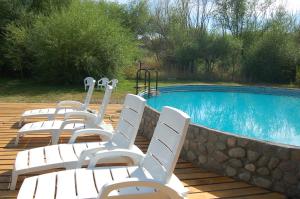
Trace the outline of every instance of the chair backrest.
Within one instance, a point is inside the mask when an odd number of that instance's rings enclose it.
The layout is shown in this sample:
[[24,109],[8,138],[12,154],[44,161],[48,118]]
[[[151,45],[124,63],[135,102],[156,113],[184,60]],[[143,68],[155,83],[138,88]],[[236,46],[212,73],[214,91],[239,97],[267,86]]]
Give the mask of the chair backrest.
[[162,111],[160,116],[152,138],[145,157],[143,161],[140,166],[144,167],[154,178],[163,183],[167,183],[171,177],[175,167],[181,150],[184,142],[188,127],[190,122],[190,118],[188,115],[181,111],[171,107],[164,107]]
[[83,109],[87,109],[89,105],[93,92],[95,85],[96,82],[94,78],[90,77],[86,77],[84,80],[85,88],[88,87],[88,91],[84,101]]
[[99,110],[97,116],[96,124],[101,124],[104,118],[105,113],[108,105],[109,103],[113,88],[111,88],[113,87],[108,85],[105,90],[105,92],[101,105],[99,106]]
[[143,98],[139,96],[131,94],[127,94],[120,117],[117,127],[115,130],[115,132],[111,141],[117,145],[118,147],[123,148],[130,149],[133,145],[139,128],[143,113],[146,102],[147,101]]
[[111,82],[112,87],[115,88],[116,87],[118,83],[118,79],[112,79]]
[[102,85],[106,86],[108,84],[109,80],[107,77],[104,77],[99,80],[98,81],[98,85]]

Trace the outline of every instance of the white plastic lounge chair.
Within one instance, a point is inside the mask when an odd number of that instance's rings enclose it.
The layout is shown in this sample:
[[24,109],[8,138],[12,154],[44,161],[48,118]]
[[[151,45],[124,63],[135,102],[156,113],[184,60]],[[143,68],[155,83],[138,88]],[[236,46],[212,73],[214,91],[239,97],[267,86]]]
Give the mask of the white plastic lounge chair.
[[[190,119],[185,113],[169,107],[165,107],[162,112],[147,152],[144,156],[133,150],[111,150],[101,151],[94,155],[91,160],[87,169],[82,168],[57,172],[26,178],[23,183],[18,194],[18,199],[40,199],[57,198],[55,199],[69,198],[102,198],[100,199],[117,198],[129,199],[136,198],[169,198],[174,199],[185,198],[187,191],[177,177],[173,173],[177,161],[184,141]],[[138,161],[135,166],[101,167],[95,168],[96,162],[106,158],[116,157],[126,156]]]
[[15,141],[15,145],[17,145],[20,137],[26,134],[39,133],[51,133],[52,139],[52,144],[57,144],[59,139],[60,134],[67,131],[72,132],[79,129],[90,128],[100,128],[112,131],[113,130],[112,126],[104,123],[103,120],[106,109],[109,102],[112,91],[112,86],[107,86],[102,103],[99,108],[98,114],[90,113],[91,112],[78,111],[66,113],[64,120],[53,120],[45,121],[30,123],[25,124],[17,133],[17,136]]
[[87,77],[84,81],[89,88],[85,99],[83,105],[81,102],[75,101],[63,101],[59,102],[56,106],[56,108],[50,108],[38,109],[28,110],[23,113],[19,122],[19,126],[20,128],[22,124],[27,118],[40,117],[46,117],[49,119],[47,120],[52,120],[57,116],[63,116],[67,113],[75,111],[83,111],[87,110],[91,99],[95,84],[95,80],[91,77]]
[[[84,84],[85,92],[89,87],[89,81],[91,80],[88,80],[92,77],[86,77],[84,80]],[[93,77],[92,79],[94,80]]]
[[[35,172],[47,171],[48,169],[63,168],[68,169],[75,168],[79,165],[88,163],[87,158],[88,157],[102,150],[109,149],[128,149],[137,150],[134,143],[139,127],[145,105],[145,99],[138,96],[129,94],[126,97],[117,127],[112,134],[112,132],[99,129],[84,129],[75,131],[69,142],[71,144],[63,144],[40,147],[19,152],[16,157],[14,168],[12,174],[12,181],[10,186],[10,190],[14,190],[17,182],[18,176],[24,174]],[[77,137],[81,135],[91,134],[90,133],[99,135],[104,140],[108,138],[110,141],[104,142],[74,143]],[[113,163],[115,160],[107,160],[107,162]],[[120,162],[122,159],[118,157],[117,162]],[[128,159],[124,159],[122,162],[130,161]]]
[[113,79],[109,81],[108,84],[109,85],[111,85],[115,90],[117,88],[118,80],[119,79]]
[[108,85],[109,79],[105,77],[101,78],[99,81],[98,79],[97,85],[97,89],[101,88],[101,89],[106,87]]

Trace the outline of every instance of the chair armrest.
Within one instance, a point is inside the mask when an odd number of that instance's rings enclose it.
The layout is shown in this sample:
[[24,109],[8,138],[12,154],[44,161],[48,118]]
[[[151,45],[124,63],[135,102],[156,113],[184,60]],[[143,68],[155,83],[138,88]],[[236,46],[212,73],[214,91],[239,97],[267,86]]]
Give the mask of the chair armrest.
[[89,128],[91,129],[86,128],[88,129],[83,129],[74,131],[69,141],[69,143],[74,143],[77,138],[78,137],[82,135],[93,134],[95,134],[101,136],[102,139],[102,136],[104,140],[110,140],[112,138],[113,134],[112,132],[106,131],[102,129],[97,129]]
[[144,158],[144,154],[143,153],[139,151],[135,151],[128,149],[115,149],[111,150],[107,150],[99,151],[95,153],[91,156],[89,157],[91,158],[89,163],[88,168],[94,168],[97,163],[98,162],[105,159],[115,159],[119,157],[127,157],[131,159],[134,165],[138,165],[143,159]]
[[[61,125],[60,130],[60,132],[64,129],[66,125],[73,123],[79,123],[86,124],[86,121],[82,119],[67,119],[69,120],[64,120]],[[74,130],[76,130],[75,128]]]
[[58,103],[56,107],[57,108],[67,108],[65,107],[71,108],[75,108],[79,109],[83,108],[84,105],[80,102],[76,101],[62,101]]
[[97,116],[94,114],[89,112],[83,111],[75,111],[67,113],[66,112],[64,119],[64,120],[68,120],[69,118],[73,118],[73,117],[86,120],[96,120]]
[[[97,198],[100,199],[108,199],[109,197],[110,192],[123,188],[132,187],[146,187],[155,189],[160,192],[162,192],[168,196],[170,196],[167,198],[178,199],[183,199],[184,197],[180,195],[177,191],[166,185],[156,180],[150,179],[144,178],[146,179],[130,178],[124,178],[126,179],[118,180],[114,180],[105,184],[104,184],[100,190]],[[143,197],[142,195],[141,198]]]

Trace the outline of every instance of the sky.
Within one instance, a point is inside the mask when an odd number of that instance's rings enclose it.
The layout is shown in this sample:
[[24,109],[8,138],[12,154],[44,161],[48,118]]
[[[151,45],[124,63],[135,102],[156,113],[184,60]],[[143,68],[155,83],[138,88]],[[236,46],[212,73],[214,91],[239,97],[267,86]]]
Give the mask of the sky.
[[289,11],[293,13],[300,12],[300,0],[278,0],[279,5],[281,2],[281,4],[286,6],[284,7]]
[[[300,12],[300,0],[277,0],[277,4],[280,5],[278,4],[284,5],[284,6],[288,11],[293,13],[295,14]],[[109,0],[112,1],[121,3],[125,3],[129,1],[130,0]]]

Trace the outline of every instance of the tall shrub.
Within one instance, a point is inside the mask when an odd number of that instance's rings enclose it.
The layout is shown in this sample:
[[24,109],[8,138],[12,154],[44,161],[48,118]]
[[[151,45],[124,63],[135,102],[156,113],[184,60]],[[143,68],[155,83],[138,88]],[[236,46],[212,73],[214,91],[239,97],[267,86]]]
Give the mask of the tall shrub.
[[249,80],[258,82],[279,83],[289,83],[294,81],[295,77],[297,61],[297,57],[298,53],[293,39],[290,34],[276,29],[277,30],[268,31],[246,51],[244,67],[244,73]]
[[33,71],[35,76],[39,79],[45,81],[65,82],[66,83],[79,82],[87,75],[98,77],[103,75],[112,77],[117,76],[118,69],[131,63],[135,57],[137,50],[137,46],[132,35],[128,30],[124,28],[116,21],[106,16],[104,6],[96,2],[88,1],[74,1],[69,7],[52,13],[49,17],[42,16],[37,19],[29,33],[28,40],[28,48],[33,55],[34,63]]

